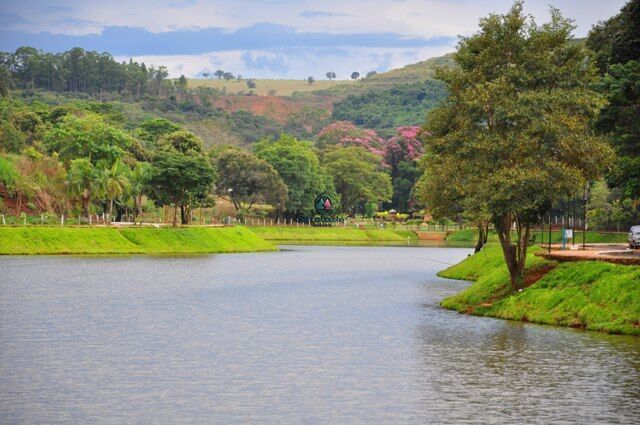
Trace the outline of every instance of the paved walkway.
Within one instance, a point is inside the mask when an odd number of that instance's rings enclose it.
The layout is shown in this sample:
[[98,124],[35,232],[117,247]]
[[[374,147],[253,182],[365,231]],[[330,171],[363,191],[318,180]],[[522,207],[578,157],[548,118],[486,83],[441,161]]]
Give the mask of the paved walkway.
[[629,250],[628,245],[618,244],[587,244],[586,249],[582,250],[582,245],[576,245],[574,246],[568,245],[564,251],[561,245],[552,245],[550,254],[546,249],[546,245],[544,251],[537,253],[542,257],[558,261],[603,261],[624,264],[640,264],[640,250]]

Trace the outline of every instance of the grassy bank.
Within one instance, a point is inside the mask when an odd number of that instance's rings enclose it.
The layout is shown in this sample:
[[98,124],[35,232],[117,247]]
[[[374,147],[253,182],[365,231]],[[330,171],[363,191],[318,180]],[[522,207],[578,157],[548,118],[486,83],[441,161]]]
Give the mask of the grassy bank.
[[174,229],[170,228],[130,228],[66,227],[0,227],[0,254],[5,255],[32,254],[128,254],[199,253],[248,252],[275,250],[274,246],[247,229],[242,227],[216,228],[195,227]]
[[521,292],[513,295],[509,289],[509,278],[500,247],[490,245],[482,251],[441,272],[441,277],[475,281],[470,287],[442,301],[442,306],[462,313],[547,324],[576,327],[612,333],[640,335],[640,267],[620,265],[591,261],[554,264],[529,253],[527,274],[530,278],[548,271],[543,277]]
[[392,242],[405,243],[408,239],[412,241],[418,240],[416,234],[412,231],[405,230],[377,229],[359,229],[352,227],[252,227],[251,230],[264,239],[269,241],[284,242],[358,242],[366,243],[383,242]]

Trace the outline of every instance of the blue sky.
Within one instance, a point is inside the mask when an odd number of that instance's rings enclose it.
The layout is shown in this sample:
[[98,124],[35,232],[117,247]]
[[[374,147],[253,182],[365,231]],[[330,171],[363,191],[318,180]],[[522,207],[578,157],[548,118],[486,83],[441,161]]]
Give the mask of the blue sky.
[[[460,35],[468,35],[476,31],[478,19],[492,12],[506,12],[513,2],[509,0],[345,0],[331,2],[314,0],[246,0],[226,1],[204,0],[88,0],[28,1],[0,0],[0,51],[11,51],[22,45],[30,45],[48,51],[63,51],[75,46],[112,53],[118,59],[126,60],[130,57],[148,64],[167,65],[172,76],[194,76],[221,68],[246,77],[265,78],[306,78],[309,74],[321,79],[327,71],[335,71],[339,78],[348,78],[351,72],[383,71],[453,51]],[[623,6],[625,0],[527,0],[524,7],[539,23],[548,19],[548,4],[552,3],[567,16],[575,20],[575,36],[584,36],[592,25],[613,15]]]

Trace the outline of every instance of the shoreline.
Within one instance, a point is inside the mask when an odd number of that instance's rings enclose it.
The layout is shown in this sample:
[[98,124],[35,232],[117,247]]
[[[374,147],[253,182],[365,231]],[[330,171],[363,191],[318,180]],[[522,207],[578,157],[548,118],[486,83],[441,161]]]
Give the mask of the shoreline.
[[438,276],[451,279],[471,281],[470,285],[460,292],[444,299],[439,304],[444,308],[466,314],[542,324],[576,328],[613,334],[640,335],[640,266],[615,264],[600,261],[556,262],[535,254],[541,248],[531,247],[527,257],[527,269],[525,275],[525,289],[516,293],[511,292],[506,266],[499,246],[489,246],[459,263],[439,272]]

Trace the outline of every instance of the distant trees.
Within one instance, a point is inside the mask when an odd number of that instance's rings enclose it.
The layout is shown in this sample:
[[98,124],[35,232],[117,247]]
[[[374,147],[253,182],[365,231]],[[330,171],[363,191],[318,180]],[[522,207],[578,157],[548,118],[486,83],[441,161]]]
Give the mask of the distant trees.
[[214,76],[220,80],[223,79],[224,75],[225,75],[225,71],[218,69],[213,74]]
[[233,74],[234,73],[228,72],[224,72],[223,77],[224,80],[226,81],[233,80],[235,78]]
[[39,51],[31,47],[20,47],[13,53],[0,53],[0,66],[4,66],[10,73],[12,78],[18,87],[31,86],[61,92],[67,91],[94,94],[99,94],[105,92],[114,92],[139,97],[145,94],[154,94],[162,96],[171,88],[171,82],[166,80],[168,74],[165,67],[148,67],[143,63],[139,63],[132,60],[120,63],[114,60],[110,54],[84,50],[80,48],[74,48],[68,51],[56,54]]
[[247,87],[250,89],[255,89],[256,87],[256,82],[251,79],[247,79],[246,82]]
[[309,76],[308,78],[307,76],[307,82],[310,86],[311,85],[315,82],[315,80],[313,76]]
[[356,80],[360,77],[360,73],[356,71],[353,71],[351,75],[351,79]]
[[327,79],[331,80],[336,78],[336,73],[332,71],[330,71],[325,74]]
[[374,76],[375,75],[377,75],[377,71],[373,70],[366,73],[365,78],[370,78]]
[[211,74],[207,72],[204,72],[202,75],[204,79],[208,79],[209,78]]

